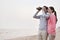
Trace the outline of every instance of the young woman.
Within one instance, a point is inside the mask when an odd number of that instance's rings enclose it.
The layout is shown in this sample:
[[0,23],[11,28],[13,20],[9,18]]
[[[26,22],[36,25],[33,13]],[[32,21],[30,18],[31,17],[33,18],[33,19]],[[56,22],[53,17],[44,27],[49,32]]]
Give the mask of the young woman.
[[49,7],[48,10],[48,14],[49,12],[50,16],[48,20],[48,28],[49,40],[54,40],[56,35],[56,30],[54,29],[56,29],[57,17],[56,12],[54,8],[55,7]]

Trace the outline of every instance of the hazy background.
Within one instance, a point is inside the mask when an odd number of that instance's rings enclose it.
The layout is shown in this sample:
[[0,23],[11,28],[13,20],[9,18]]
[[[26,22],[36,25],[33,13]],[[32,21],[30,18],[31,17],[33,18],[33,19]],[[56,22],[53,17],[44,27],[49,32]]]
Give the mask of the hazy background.
[[[59,27],[60,25],[60,7],[59,3],[60,5],[60,0],[0,0],[0,29],[7,30],[5,29],[15,30],[16,31],[17,29],[18,33],[15,35],[20,34],[24,34],[25,35],[30,34],[28,35],[36,34],[39,26],[39,20],[33,19],[33,16],[37,10],[36,11],[36,7],[41,6],[41,7],[45,5],[49,7],[49,6],[53,6],[56,10],[57,11],[58,19],[57,27]],[[12,34],[11,31],[10,33]]]

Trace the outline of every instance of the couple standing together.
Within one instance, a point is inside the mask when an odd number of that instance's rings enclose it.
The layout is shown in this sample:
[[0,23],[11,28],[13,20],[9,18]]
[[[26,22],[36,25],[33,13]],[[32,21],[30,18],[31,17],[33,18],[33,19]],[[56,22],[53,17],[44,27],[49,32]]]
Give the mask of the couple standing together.
[[[40,7],[37,8],[38,11],[36,13],[33,17],[33,18],[40,19],[39,29],[38,40],[47,40],[48,36],[49,38],[49,40],[55,40],[56,32],[55,28],[56,30],[57,17],[56,12],[54,8],[55,7],[49,6],[51,7],[43,6],[42,8]],[[37,14],[42,10],[42,14],[40,15]]]

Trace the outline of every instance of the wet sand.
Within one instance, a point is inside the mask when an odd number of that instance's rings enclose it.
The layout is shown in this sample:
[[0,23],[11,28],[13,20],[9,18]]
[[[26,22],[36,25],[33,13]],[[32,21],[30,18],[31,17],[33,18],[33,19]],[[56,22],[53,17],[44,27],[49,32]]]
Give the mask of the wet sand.
[[[6,40],[37,40],[37,35],[32,35],[32,36],[20,37],[9,39]],[[58,28],[56,34],[57,32],[56,37],[56,39],[54,40],[60,40],[60,28]]]

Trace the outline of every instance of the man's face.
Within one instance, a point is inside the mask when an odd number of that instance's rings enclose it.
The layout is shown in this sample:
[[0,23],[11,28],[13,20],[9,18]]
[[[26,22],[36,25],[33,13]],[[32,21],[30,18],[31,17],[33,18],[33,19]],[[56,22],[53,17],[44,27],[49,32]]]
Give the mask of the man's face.
[[42,11],[44,12],[48,12],[47,11],[45,7],[42,7]]

